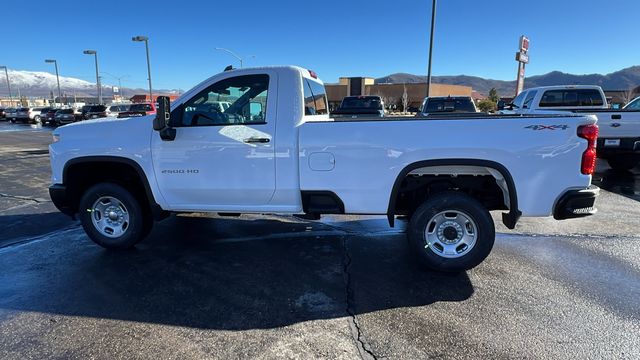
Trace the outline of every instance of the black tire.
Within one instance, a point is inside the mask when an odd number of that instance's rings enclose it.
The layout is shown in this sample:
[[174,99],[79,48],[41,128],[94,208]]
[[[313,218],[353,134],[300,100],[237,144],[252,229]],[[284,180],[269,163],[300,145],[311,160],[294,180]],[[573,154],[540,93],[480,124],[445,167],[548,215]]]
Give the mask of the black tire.
[[638,157],[628,156],[620,156],[616,157],[608,158],[607,161],[610,167],[615,171],[627,171],[632,169],[637,166],[640,160]]
[[[141,205],[137,199],[126,189],[119,185],[112,183],[99,183],[89,188],[82,197],[79,204],[79,217],[85,231],[92,240],[97,244],[105,248],[117,250],[127,249],[132,247],[147,236],[151,228],[149,215],[144,213]],[[124,211],[128,216],[128,221],[125,222],[126,228],[120,236],[116,237],[111,237],[104,234],[104,230],[100,231],[93,221],[96,217],[103,217],[94,207],[99,198],[109,197],[115,199],[121,203],[126,211]]]
[[[494,223],[487,209],[475,199],[465,194],[451,191],[434,195],[417,208],[412,216],[407,229],[407,236],[418,258],[423,265],[432,270],[454,273],[471,269],[480,264],[491,252],[495,239],[495,228]],[[459,256],[452,258],[445,257],[443,248],[439,243],[429,244],[427,240],[427,231],[431,232],[432,236],[438,236],[436,216],[444,213],[447,217],[457,213],[463,215],[460,220],[463,221],[465,217],[471,220],[468,226],[473,229],[475,243],[468,246],[461,242],[460,253],[448,254],[448,256]],[[444,221],[441,226],[445,226],[443,233],[450,227]],[[454,247],[459,245],[452,243]],[[454,241],[456,239],[445,239]]]
[[34,123],[37,125],[41,124],[41,117],[37,115],[35,116],[34,117]]

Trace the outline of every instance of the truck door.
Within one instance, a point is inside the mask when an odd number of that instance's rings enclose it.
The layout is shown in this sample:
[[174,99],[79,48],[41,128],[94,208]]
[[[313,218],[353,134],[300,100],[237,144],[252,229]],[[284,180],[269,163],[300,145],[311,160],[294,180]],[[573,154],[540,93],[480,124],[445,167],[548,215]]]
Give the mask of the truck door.
[[252,210],[268,204],[275,190],[275,153],[276,91],[277,81],[275,72],[263,72],[254,74],[227,77],[209,86],[173,109],[171,121],[177,132],[174,141],[162,141],[157,132],[152,135],[152,154],[154,169],[161,193],[172,210]]

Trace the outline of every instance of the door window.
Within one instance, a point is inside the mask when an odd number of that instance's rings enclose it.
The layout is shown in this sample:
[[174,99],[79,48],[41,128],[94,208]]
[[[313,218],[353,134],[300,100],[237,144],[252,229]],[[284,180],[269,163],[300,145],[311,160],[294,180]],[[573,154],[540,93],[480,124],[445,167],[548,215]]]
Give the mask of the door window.
[[245,75],[219,81],[187,101],[184,105],[179,126],[216,126],[258,124],[266,123],[267,100],[269,80],[269,75]]

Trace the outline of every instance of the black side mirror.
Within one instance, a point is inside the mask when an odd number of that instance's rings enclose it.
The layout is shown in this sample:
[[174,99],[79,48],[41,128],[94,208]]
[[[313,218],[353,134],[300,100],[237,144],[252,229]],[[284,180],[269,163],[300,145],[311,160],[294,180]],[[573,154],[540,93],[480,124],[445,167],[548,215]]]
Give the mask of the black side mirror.
[[497,110],[503,110],[505,109],[505,105],[506,105],[505,101],[501,100],[497,102]]
[[158,104],[156,113],[156,117],[154,118],[153,125],[154,130],[159,131],[169,127],[171,114],[170,111],[170,99],[165,96],[158,96],[157,101]]

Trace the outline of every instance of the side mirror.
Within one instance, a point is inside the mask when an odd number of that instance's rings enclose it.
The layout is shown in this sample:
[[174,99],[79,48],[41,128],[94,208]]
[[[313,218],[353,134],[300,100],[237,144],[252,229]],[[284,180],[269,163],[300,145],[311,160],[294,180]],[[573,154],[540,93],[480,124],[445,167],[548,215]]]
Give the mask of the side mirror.
[[168,127],[169,127],[171,114],[170,113],[170,99],[165,96],[158,96],[157,100],[158,104],[156,115],[153,122],[153,127],[155,131],[160,131]]
[[497,110],[503,110],[505,109],[505,105],[506,105],[505,101],[501,100],[500,99],[497,103]]

